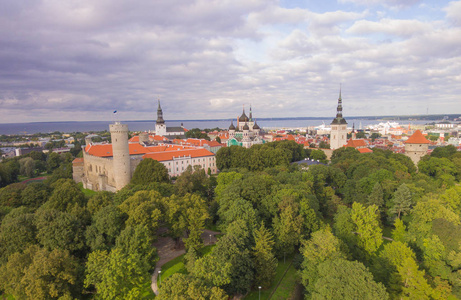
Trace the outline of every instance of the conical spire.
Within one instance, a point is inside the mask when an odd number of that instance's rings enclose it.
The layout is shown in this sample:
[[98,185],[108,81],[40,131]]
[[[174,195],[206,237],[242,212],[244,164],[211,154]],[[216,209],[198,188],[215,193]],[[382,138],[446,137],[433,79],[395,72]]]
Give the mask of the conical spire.
[[163,112],[160,104],[160,100],[158,100],[157,118],[156,123],[159,124],[163,124],[164,122],[163,116]]
[[336,117],[331,124],[347,124],[346,120],[343,118],[342,111],[342,102],[341,89],[341,85],[340,83],[340,88],[338,101],[337,112]]
[[252,122],[252,108],[250,103],[250,110],[249,117],[249,121]]

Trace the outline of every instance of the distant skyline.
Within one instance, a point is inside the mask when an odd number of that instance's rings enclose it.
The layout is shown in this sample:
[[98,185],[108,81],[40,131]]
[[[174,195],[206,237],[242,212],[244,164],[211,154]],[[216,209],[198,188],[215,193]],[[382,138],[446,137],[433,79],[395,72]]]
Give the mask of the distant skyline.
[[156,118],[157,99],[161,101],[165,120],[188,120],[234,118],[241,114],[243,104],[247,112],[251,103],[254,118],[307,117],[334,117],[341,82],[344,116],[403,115],[442,114],[461,113],[461,1],[375,0],[279,0],[136,0],[26,1],[3,0],[0,11],[0,123],[63,121],[111,121],[115,109],[120,120],[147,120]]

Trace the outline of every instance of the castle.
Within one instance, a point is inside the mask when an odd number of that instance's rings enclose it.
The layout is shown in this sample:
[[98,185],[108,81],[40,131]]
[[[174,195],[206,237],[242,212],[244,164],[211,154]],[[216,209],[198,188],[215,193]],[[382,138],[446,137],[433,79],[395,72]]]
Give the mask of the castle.
[[[112,143],[92,143],[90,139],[86,139],[86,145],[83,149],[83,158],[76,158],[73,162],[73,179],[78,183],[82,183],[85,188],[97,191],[109,191],[114,192],[126,186],[131,180],[133,173],[137,166],[143,159],[150,158],[162,163],[166,168],[170,177],[180,176],[188,166],[199,166],[213,174],[217,173],[215,154],[202,147],[175,145],[167,143],[168,139],[158,134],[162,134],[175,136],[182,132],[177,128],[170,129],[165,124],[162,111],[159,103],[157,114],[156,135],[152,136],[146,133],[142,133],[135,138],[128,140],[128,125],[117,122],[109,125]],[[181,126],[183,135],[185,130]]]
[[250,110],[249,117],[245,114],[245,110],[244,108],[241,116],[237,120],[237,128],[234,125],[232,120],[229,129],[229,137],[227,142],[227,146],[237,145],[242,146],[249,149],[252,145],[265,143],[261,136],[261,129],[253,118],[252,114],[251,105]]

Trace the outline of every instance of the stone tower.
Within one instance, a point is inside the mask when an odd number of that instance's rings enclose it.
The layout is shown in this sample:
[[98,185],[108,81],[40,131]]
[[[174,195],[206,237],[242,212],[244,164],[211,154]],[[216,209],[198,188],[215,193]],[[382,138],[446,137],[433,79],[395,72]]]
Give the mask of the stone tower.
[[343,147],[347,142],[347,124],[346,120],[342,117],[342,108],[341,87],[340,89],[337,110],[336,118],[332,121],[331,125],[330,144],[330,148],[334,150]]
[[115,183],[116,190],[119,190],[129,183],[131,179],[131,171],[129,150],[128,141],[128,126],[119,122],[115,122],[114,124],[110,124],[110,130],[112,142],[113,162],[113,171]]
[[405,155],[411,158],[411,159],[415,165],[417,165],[422,156],[426,155],[428,151],[428,147],[430,143],[430,141],[426,139],[423,135],[420,130],[416,130],[411,137],[406,140],[405,143]]
[[158,101],[157,117],[155,129],[155,134],[158,135],[162,136],[166,135],[166,127],[165,122],[163,118],[163,113],[162,109],[160,105],[160,101]]

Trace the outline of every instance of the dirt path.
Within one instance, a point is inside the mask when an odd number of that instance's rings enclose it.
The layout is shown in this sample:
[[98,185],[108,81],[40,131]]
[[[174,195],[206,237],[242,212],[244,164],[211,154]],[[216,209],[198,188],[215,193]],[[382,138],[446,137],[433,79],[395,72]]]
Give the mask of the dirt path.
[[[152,282],[151,287],[156,296],[158,294],[157,278],[161,269],[164,264],[177,257],[185,254],[185,249],[175,249],[175,243],[173,239],[169,237],[160,237],[155,244],[154,242],[154,248],[156,246],[159,259],[152,275]],[[215,244],[217,240],[216,236],[222,233],[205,229],[201,236],[205,246]]]
[[36,181],[43,180],[47,179],[47,176],[41,176],[43,177],[39,177],[27,179],[23,181],[19,182],[22,183],[27,183],[31,181]]

